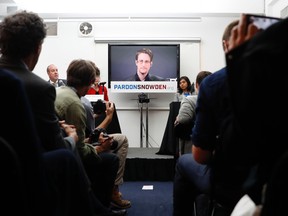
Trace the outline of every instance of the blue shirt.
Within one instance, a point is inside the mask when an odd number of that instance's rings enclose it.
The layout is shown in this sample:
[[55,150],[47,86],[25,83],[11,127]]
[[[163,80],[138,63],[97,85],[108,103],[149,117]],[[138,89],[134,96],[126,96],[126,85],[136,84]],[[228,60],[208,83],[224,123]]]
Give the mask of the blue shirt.
[[188,96],[192,94],[190,92],[186,92],[184,93],[183,93],[186,98]]
[[228,98],[228,94],[227,77],[226,68],[222,68],[222,69],[216,72],[205,78],[201,83],[198,95],[196,107],[196,117],[195,124],[193,129],[192,138],[193,145],[202,149],[211,151],[215,149],[215,146],[219,132],[219,126],[223,117],[222,117],[225,113],[225,104]]

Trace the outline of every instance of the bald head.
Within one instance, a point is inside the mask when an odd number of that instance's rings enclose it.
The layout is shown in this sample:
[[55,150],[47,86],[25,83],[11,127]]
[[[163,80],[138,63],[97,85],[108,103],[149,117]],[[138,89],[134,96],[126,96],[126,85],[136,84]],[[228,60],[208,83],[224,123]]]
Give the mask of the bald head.
[[49,78],[52,82],[56,82],[59,78],[58,67],[56,65],[52,64],[50,64],[47,68],[47,73]]

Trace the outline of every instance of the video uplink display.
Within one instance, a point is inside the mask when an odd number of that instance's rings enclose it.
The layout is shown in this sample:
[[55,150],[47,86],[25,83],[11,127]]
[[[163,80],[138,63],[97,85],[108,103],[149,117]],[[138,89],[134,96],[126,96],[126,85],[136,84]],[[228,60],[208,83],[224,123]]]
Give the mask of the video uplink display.
[[153,53],[153,63],[150,69],[149,74],[153,74],[164,78],[169,81],[171,79],[178,79],[180,75],[180,45],[178,44],[121,44],[109,44],[108,47],[109,62],[108,69],[108,87],[111,88],[111,81],[126,81],[132,76],[136,74],[136,70],[135,57],[137,51],[143,48],[149,48]]

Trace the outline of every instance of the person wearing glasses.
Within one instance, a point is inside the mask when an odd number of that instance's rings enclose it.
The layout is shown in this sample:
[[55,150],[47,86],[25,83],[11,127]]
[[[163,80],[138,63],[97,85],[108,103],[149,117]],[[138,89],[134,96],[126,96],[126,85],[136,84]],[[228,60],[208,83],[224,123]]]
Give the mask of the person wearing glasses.
[[152,68],[153,60],[153,53],[150,49],[146,48],[142,48],[136,52],[135,61],[135,62],[137,69],[136,74],[133,75],[126,79],[128,81],[165,81],[166,79],[162,77],[149,73],[151,66]]

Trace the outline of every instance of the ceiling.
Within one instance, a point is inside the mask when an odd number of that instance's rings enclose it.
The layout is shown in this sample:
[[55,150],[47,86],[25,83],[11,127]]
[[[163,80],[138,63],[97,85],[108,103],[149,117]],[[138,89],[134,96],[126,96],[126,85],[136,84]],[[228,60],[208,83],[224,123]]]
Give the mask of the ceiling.
[[0,18],[5,16],[10,13],[14,12],[18,9],[24,9],[38,13],[43,19],[55,19],[64,18],[68,19],[79,18],[123,18],[132,17],[145,18],[149,17],[156,18],[162,17],[167,18],[174,17],[186,18],[206,16],[226,16],[237,15],[243,12],[258,13],[264,13],[264,0],[216,0],[199,0],[165,0],[165,8],[163,5],[163,1],[147,0],[144,2],[138,3],[133,0],[107,0],[103,1],[87,0],[76,1],[76,0],[18,0],[0,0]]
[[5,3],[16,3],[12,0],[1,0],[0,2],[2,3],[0,4]]

